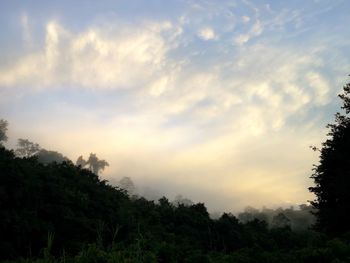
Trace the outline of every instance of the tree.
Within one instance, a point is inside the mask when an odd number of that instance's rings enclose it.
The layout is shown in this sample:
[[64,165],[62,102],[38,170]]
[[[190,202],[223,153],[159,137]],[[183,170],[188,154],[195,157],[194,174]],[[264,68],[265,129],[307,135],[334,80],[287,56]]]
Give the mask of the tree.
[[35,143],[32,142],[27,139],[18,139],[18,144],[17,142],[18,147],[15,151],[16,156],[20,157],[21,158],[28,158],[32,156],[36,156],[39,162],[43,164],[47,164],[55,162],[57,163],[61,163],[65,161],[69,161],[69,159],[61,154],[61,153],[54,151],[52,151],[41,148],[39,144]]
[[18,144],[17,142],[18,147],[15,151],[15,152],[18,157],[25,158],[23,157],[27,158],[32,156],[36,154],[40,151],[40,147],[39,144],[28,141],[30,140],[20,138],[19,140],[18,138]]
[[0,144],[1,146],[3,141],[7,141],[8,138],[6,134],[7,130],[8,122],[5,120],[1,119],[0,122]]
[[105,170],[103,169],[107,166],[109,166],[108,162],[104,160],[99,160],[96,155],[97,154],[90,153],[89,159],[88,159],[87,163],[89,166],[89,168],[93,173],[98,174],[100,170]]
[[78,166],[80,166],[83,168],[87,166],[89,167],[87,168],[93,172],[93,173],[97,174],[107,166],[109,166],[108,162],[104,160],[99,160],[96,154],[90,153],[89,159],[87,161],[82,157],[84,156],[79,156],[79,157],[76,162],[77,167]]
[[79,156],[76,162],[77,167],[78,166],[85,167],[87,164],[86,160],[84,160],[83,156]]
[[342,108],[346,113],[336,113],[335,118],[335,123],[327,125],[329,129],[328,138],[322,145],[322,149],[320,149],[320,159],[319,164],[314,166],[312,178],[314,179],[315,186],[308,189],[316,195],[316,199],[311,203],[318,211],[316,212],[317,220],[316,227],[321,230],[329,234],[335,235],[343,233],[350,230],[350,190],[350,120],[349,116],[350,110],[350,82],[343,87],[343,93],[339,95],[343,102]]

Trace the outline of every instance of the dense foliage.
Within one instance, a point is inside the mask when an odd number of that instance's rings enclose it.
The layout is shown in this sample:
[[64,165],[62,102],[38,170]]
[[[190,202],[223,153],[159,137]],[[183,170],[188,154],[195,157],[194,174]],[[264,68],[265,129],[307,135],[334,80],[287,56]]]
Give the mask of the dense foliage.
[[318,209],[317,218],[318,218],[317,227],[321,230],[331,235],[338,235],[345,232],[350,232],[350,193],[349,189],[350,183],[350,118],[348,115],[350,112],[350,82],[344,86],[344,93],[338,96],[344,101],[342,108],[346,112],[343,114],[337,113],[335,119],[335,123],[328,125],[330,130],[328,139],[323,143],[323,147],[320,151],[320,163],[315,167],[313,177],[316,186],[309,189],[315,194],[317,198],[312,204]]
[[266,222],[255,219],[243,223],[231,214],[224,214],[216,220],[210,218],[205,206],[200,203],[187,206],[182,204],[174,205],[165,198],[160,199],[157,203],[141,198],[130,198],[125,191],[111,186],[106,181],[100,180],[97,175],[70,162],[43,164],[38,161],[37,157],[21,158],[15,156],[14,152],[0,147],[0,204],[1,208],[0,223],[0,260],[13,260],[27,262],[164,262],[331,262],[331,258],[343,263],[350,255],[350,247],[346,241],[336,240],[327,241],[323,235],[310,231],[292,231],[289,226],[268,227]]

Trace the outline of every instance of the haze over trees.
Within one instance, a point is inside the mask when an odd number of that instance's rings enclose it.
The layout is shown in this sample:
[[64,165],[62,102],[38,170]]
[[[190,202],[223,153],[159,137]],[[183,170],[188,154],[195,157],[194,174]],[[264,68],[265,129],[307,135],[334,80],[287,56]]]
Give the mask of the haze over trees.
[[[42,149],[38,144],[19,138],[17,150],[9,150],[0,145],[0,260],[8,262],[46,262],[50,263],[67,262],[161,262],[226,263],[230,262],[251,263],[296,263],[300,262],[341,263],[350,262],[350,248],[349,214],[350,206],[350,117],[350,83],[344,86],[344,93],[340,95],[345,113],[337,113],[335,123],[329,125],[329,138],[324,142],[320,151],[320,163],[314,167],[313,177],[316,186],[309,188],[316,196],[313,206],[301,205],[297,211],[293,208],[265,209],[260,210],[249,206],[237,217],[230,213],[224,213],[216,219],[211,219],[204,203],[195,203],[179,194],[172,203],[164,196],[156,202],[134,195],[130,196],[135,190],[135,186],[129,177],[121,178],[118,187],[111,186],[106,180],[101,180],[98,174],[109,164],[92,153],[86,161],[81,155],[75,164],[58,152]],[[7,121],[0,120],[0,142],[6,141]],[[308,228],[313,219],[311,212],[317,215],[316,229]]]
[[6,134],[7,130],[8,122],[2,119],[0,119],[0,144],[1,146],[4,141],[7,141],[7,136]]
[[120,179],[117,185],[119,187],[124,190],[131,196],[134,196],[132,195],[136,194],[136,188],[133,182],[130,177],[124,177]]
[[28,158],[32,156],[37,154],[40,150],[40,148],[39,144],[35,143],[32,142],[27,139],[20,139],[22,138],[18,139],[18,144],[17,142],[18,147],[15,151],[16,155],[19,157],[24,158]]
[[238,214],[238,218],[241,222],[245,223],[250,222],[256,220],[265,221],[270,228],[281,227],[289,227],[295,231],[301,231],[306,230],[312,226],[315,222],[315,216],[312,214],[316,211],[311,205],[302,204],[296,209],[293,207],[283,209],[283,208],[272,209],[264,207],[264,208],[260,210],[252,207],[248,207],[242,212]]
[[22,138],[18,139],[17,148],[15,151],[16,156],[23,158],[29,158],[33,156],[37,158],[40,163],[47,164],[54,162],[59,163],[61,163],[65,161],[69,161],[69,159],[60,153],[56,151],[47,150],[40,147],[40,145],[32,142],[27,139],[20,139]]

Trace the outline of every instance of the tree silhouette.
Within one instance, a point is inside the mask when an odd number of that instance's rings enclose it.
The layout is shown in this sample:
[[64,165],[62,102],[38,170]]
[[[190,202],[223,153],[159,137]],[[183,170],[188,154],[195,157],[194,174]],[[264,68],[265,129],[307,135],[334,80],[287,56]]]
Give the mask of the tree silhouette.
[[97,174],[107,166],[109,166],[108,162],[104,160],[99,160],[96,155],[97,154],[90,153],[89,160],[88,158],[87,164],[88,164],[90,169],[93,173]]
[[87,168],[93,172],[93,173],[97,174],[107,166],[109,166],[108,162],[104,160],[99,160],[95,153],[90,153],[90,155],[87,161],[82,157],[84,156],[79,156],[79,157],[76,162],[76,165],[80,166],[83,168],[87,166],[89,167]]
[[23,157],[27,158],[32,156],[36,154],[40,151],[40,147],[39,144],[35,143],[32,142],[27,139],[20,139],[22,138],[18,139],[18,144],[17,142],[18,147],[15,151],[16,155],[19,157],[23,158]]
[[85,167],[87,163],[86,159],[85,161],[83,157],[84,156],[79,156],[76,162],[77,167],[78,166]]
[[343,100],[342,109],[345,110],[345,114],[340,113],[336,113],[335,118],[335,123],[327,125],[330,130],[328,134],[329,138],[323,143],[320,152],[320,160],[318,165],[313,168],[314,172],[311,178],[313,178],[315,183],[314,187],[308,189],[316,195],[316,199],[311,204],[318,209],[317,216],[317,222],[316,226],[321,230],[332,235],[336,235],[350,230],[349,220],[350,222],[350,190],[349,192],[350,184],[350,119],[348,115],[350,112],[350,82],[343,87],[344,92],[338,96]]
[[0,145],[1,145],[3,141],[7,141],[8,138],[6,134],[7,130],[8,122],[5,120],[1,119],[0,122]]

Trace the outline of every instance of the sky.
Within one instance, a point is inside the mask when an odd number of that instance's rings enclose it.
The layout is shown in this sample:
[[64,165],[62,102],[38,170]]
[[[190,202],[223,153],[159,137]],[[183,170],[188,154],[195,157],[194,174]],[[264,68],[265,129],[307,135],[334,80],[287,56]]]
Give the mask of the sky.
[[196,202],[204,202],[210,211],[238,211],[246,206],[267,207],[298,205],[314,198],[307,190],[313,183],[310,178],[313,165],[318,163],[318,153],[310,150],[309,145],[320,146],[327,136],[326,124],[332,122],[341,105],[337,95],[348,80],[350,69],[350,15],[350,2],[345,0],[294,0],[290,1],[236,0],[225,1],[189,0],[49,1],[1,1],[0,18],[0,119],[6,119],[9,123],[7,147],[16,148],[17,138],[25,138],[40,144],[43,148],[59,151],[74,161],[81,155],[87,156],[92,152],[111,164],[100,176],[114,182],[125,176],[131,177],[141,193],[153,193],[158,196],[165,195],[171,199],[180,194]]

